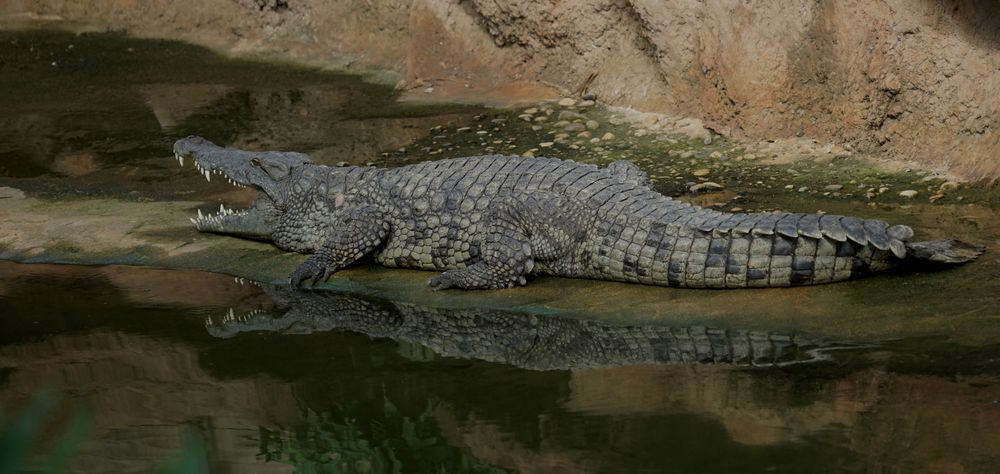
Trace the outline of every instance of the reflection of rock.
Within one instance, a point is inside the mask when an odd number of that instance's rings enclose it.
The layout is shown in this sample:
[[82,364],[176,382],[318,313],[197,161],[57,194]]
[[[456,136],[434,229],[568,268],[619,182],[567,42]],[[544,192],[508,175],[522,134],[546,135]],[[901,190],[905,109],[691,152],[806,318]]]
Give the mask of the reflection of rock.
[[42,342],[0,347],[0,367],[14,367],[0,393],[5,400],[30,398],[38,389],[50,386],[65,387],[80,395],[95,412],[95,440],[84,446],[78,460],[84,472],[148,472],[180,453],[186,426],[200,431],[210,446],[215,465],[241,472],[251,468],[258,472],[289,472],[285,466],[256,462],[258,427],[261,423],[288,423],[297,419],[300,413],[289,385],[272,382],[266,378],[219,381],[204,372],[192,347],[180,344],[168,344],[145,337],[98,329],[85,334],[52,336]]
[[[877,380],[860,373],[835,383],[829,394],[809,403],[796,403],[790,398],[795,388],[787,381],[777,377],[710,367],[691,368],[658,366],[636,366],[636,367],[574,372],[570,382],[570,394],[565,406],[570,410],[594,414],[628,416],[691,412],[702,413],[716,418],[727,430],[734,441],[750,445],[773,445],[790,442],[836,427],[854,425],[860,414],[874,403]],[[769,397],[757,396],[762,393],[772,393]]]
[[216,101],[230,90],[228,86],[217,84],[181,84],[165,83],[143,85],[136,87],[140,94],[144,96],[148,105],[162,128],[168,129],[172,128],[200,109],[210,105]]

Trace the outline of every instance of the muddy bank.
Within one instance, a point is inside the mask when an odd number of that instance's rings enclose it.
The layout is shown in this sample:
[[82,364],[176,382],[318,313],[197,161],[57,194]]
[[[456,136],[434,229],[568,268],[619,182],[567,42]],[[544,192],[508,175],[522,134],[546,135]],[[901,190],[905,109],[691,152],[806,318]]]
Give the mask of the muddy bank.
[[590,90],[607,104],[702,118],[711,127],[725,134],[754,139],[804,136],[851,145],[860,150],[949,169],[969,179],[1000,178],[1000,132],[1000,97],[992,92],[1000,88],[1000,23],[995,4],[959,0],[814,2],[805,0],[789,3],[772,0],[664,3],[641,0],[593,0],[555,3],[428,0],[382,0],[378,2],[321,2],[314,0],[191,0],[138,2],[121,0],[12,0],[0,6],[7,25],[47,18],[100,28],[123,29],[133,35],[181,39],[242,55],[260,55],[356,69],[392,71],[382,78],[396,80],[416,98],[458,98],[498,102],[531,100]]

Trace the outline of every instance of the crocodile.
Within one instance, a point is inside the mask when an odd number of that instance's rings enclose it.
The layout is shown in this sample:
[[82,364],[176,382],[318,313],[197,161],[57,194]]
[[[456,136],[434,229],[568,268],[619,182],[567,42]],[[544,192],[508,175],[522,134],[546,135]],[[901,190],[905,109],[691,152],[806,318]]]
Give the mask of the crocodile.
[[979,256],[985,247],[954,240],[914,242],[911,227],[856,217],[785,212],[731,213],[700,207],[662,195],[652,188],[648,175],[624,159],[604,167],[559,159],[492,155],[431,161],[393,168],[317,165],[305,153],[246,150],[219,146],[195,135],[177,141],[172,149],[182,166],[187,159],[210,181],[215,176],[257,191],[257,198],[249,209],[237,211],[220,206],[219,213],[190,219],[200,231],[268,241],[285,250],[312,254],[288,278],[297,287],[310,279],[313,285],[367,256],[385,266],[442,271],[429,281],[431,288],[494,289],[524,285],[530,275],[550,275],[693,288],[787,287],[840,281],[916,262],[946,265],[967,262]]
[[339,291],[304,291],[291,286],[252,282],[263,289],[269,300],[261,304],[257,295],[247,299],[254,302],[255,309],[238,314],[231,308],[221,317],[207,317],[204,323],[209,334],[218,338],[231,338],[245,332],[266,332],[289,335],[298,335],[332,331],[345,331],[422,346],[441,356],[497,362],[532,370],[573,370],[645,364],[724,364],[748,366],[784,366],[829,360],[834,351],[863,349],[876,346],[846,342],[834,342],[775,331],[713,328],[704,326],[676,327],[661,325],[615,325],[563,316],[551,316],[496,309],[455,309],[392,301]]

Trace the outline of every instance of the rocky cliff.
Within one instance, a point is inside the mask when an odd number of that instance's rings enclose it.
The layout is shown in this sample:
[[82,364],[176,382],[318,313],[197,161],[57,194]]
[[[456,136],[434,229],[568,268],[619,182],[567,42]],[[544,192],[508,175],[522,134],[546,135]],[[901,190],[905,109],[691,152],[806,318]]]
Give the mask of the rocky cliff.
[[53,18],[91,27],[121,29],[138,36],[182,39],[236,54],[286,58],[318,64],[394,72],[411,97],[507,102],[536,99],[589,91],[606,104],[698,117],[721,133],[740,138],[762,139],[800,136],[851,144],[860,150],[945,168],[970,179],[1000,179],[1000,14],[997,3],[972,0],[624,0],[374,0],[363,2],[345,0],[9,0],[0,4],[0,16],[25,19]]

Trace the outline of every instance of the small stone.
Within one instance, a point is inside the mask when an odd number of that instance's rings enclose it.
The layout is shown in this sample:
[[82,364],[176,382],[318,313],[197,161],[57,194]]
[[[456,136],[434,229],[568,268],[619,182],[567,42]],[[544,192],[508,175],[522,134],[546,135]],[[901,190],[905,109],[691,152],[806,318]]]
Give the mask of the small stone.
[[595,120],[587,120],[585,124],[586,128],[592,130],[599,128],[600,124]]
[[434,91],[434,87],[429,87],[423,90],[425,91],[423,92],[428,93],[433,93]]
[[784,185],[784,189],[793,190],[795,185],[789,184],[785,186]]
[[564,98],[560,100],[559,99],[558,105],[559,105],[563,107],[570,107],[575,105],[576,101],[571,98]]
[[589,107],[595,105],[595,101],[591,100],[584,100],[577,104],[578,107]]
[[601,139],[595,137],[590,140],[590,143],[595,144],[600,143],[601,141]]
[[829,191],[838,191],[842,190],[844,186],[839,184],[831,184],[833,185],[828,185],[824,187],[824,190]]
[[25,198],[25,193],[19,189],[11,187],[0,187],[0,199],[8,199],[19,200]]
[[534,131],[540,131],[544,128],[542,126],[538,125],[532,125],[531,128]]
[[692,192],[699,192],[705,190],[716,190],[723,189],[723,186],[715,182],[707,181],[690,186],[689,189]]
[[536,122],[544,122],[548,120],[548,117],[546,116],[537,116],[539,117],[535,117],[534,120]]
[[456,128],[456,132],[466,132],[471,131],[471,127],[461,127],[457,129]]
[[899,192],[899,196],[906,198],[912,198],[917,196],[918,192],[914,190],[906,190]]
[[802,193],[806,192],[810,189],[808,187],[804,186],[797,189],[797,192]]
[[476,132],[476,134],[481,135],[486,135],[488,132],[484,130],[480,130]]
[[741,207],[734,207],[730,209],[730,212],[736,213],[743,212],[745,209]]
[[696,177],[701,177],[706,176],[710,174],[710,170],[706,168],[705,168],[694,170],[692,174]]
[[583,124],[579,123],[571,123],[566,125],[562,128],[567,132],[577,132],[582,131],[586,128]]
[[683,152],[678,156],[683,159],[687,159],[692,157],[696,154],[693,150],[688,150]]
[[722,158],[722,153],[718,151],[714,151],[709,155],[711,158],[718,159]]
[[613,140],[616,138],[614,134],[610,132],[608,132],[603,135],[602,134],[601,140],[608,141]]
[[528,150],[521,154],[522,157],[534,157],[535,155],[533,151]]
[[539,143],[539,145],[540,147],[545,148],[552,147],[554,144],[554,142],[543,142]]
[[957,189],[959,186],[959,184],[955,182],[951,181],[946,181],[940,185],[939,189],[943,192],[945,191]]
[[585,101],[596,101],[596,94],[591,92],[586,92],[581,98]]
[[935,202],[945,197],[946,196],[942,193],[932,195],[929,199],[931,203]]
[[523,112],[523,114],[532,115],[538,113],[538,109],[534,107],[526,109]]
[[592,136],[590,132],[585,130],[577,134],[576,136],[582,138],[591,138]]
[[532,120],[533,116],[530,114],[522,114],[518,116],[518,118],[524,121],[529,122]]
[[890,189],[890,188],[886,186],[883,186],[878,189],[878,193],[881,194],[882,194],[889,191]]

